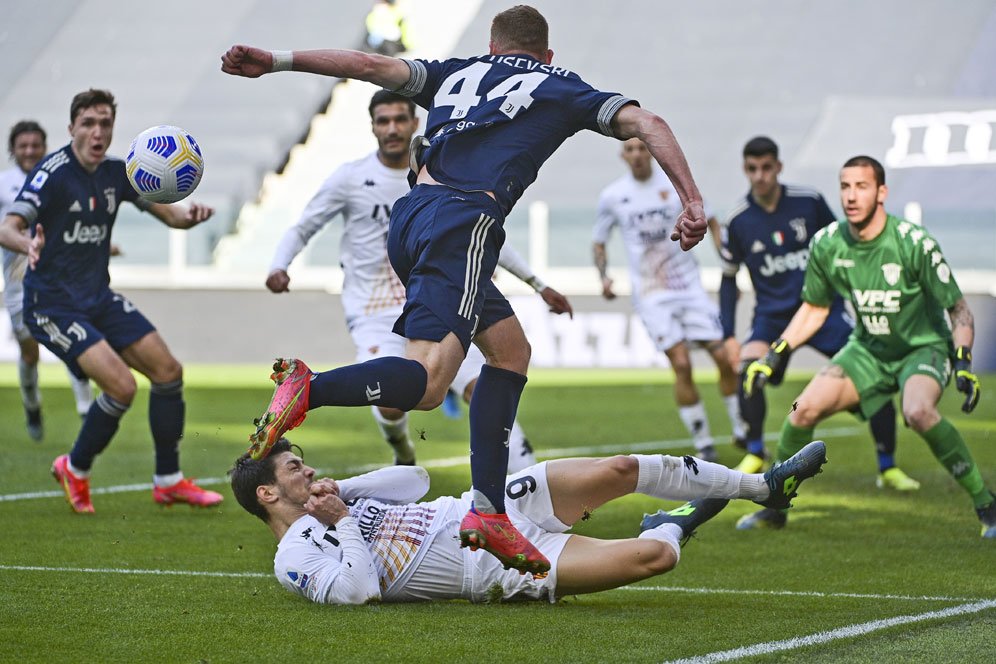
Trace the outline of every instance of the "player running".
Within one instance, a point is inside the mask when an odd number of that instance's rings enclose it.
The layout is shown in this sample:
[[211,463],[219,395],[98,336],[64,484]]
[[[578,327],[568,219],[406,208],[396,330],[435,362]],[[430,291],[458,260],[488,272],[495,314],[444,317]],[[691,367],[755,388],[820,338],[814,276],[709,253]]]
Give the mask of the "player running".
[[[962,410],[970,413],[978,404],[982,386],[971,368],[971,350],[974,339],[974,318],[937,243],[925,229],[886,213],[884,205],[887,195],[884,169],[877,160],[863,155],[848,159],[840,173],[840,195],[846,219],[827,226],[814,235],[802,293],[803,304],[766,356],[747,367],[747,382],[756,391],[776,372],[781,371],[788,353],[815,334],[826,321],[836,294],[848,296],[858,317],[854,335],[807,386],[783,425],[777,456],[784,459],[802,446],[820,421],[842,410],[857,410],[867,418],[899,391],[905,422],[925,440],[934,455],[972,499],[985,538],[996,538],[996,495],[988,490],[960,432],[938,412],[937,405],[954,369],[957,389],[966,395]],[[785,512],[770,508],[744,518],[752,521],[785,524]],[[945,319],[944,311],[950,315],[951,327]]]
[[52,472],[76,513],[94,512],[89,489],[89,474],[95,458],[108,446],[137,390],[131,368],[150,379],[149,421],[155,448],[154,500],[162,505],[183,502],[201,506],[215,506],[223,500],[220,494],[204,490],[182,475],[179,465],[179,442],[183,434],[185,407],[182,394],[182,368],[153,326],[130,301],[109,288],[110,235],[120,203],[129,202],[173,228],[188,229],[210,218],[213,209],[194,203],[190,207],[150,203],[140,198],[128,181],[122,160],[106,156],[112,139],[116,110],[114,97],[109,91],[92,89],[75,95],[70,108],[70,144],[45,157],[36,167],[0,225],[0,246],[28,255],[29,269],[24,279],[24,319],[34,337],[62,360],[77,378],[92,378],[102,391],[88,411],[70,454],[60,456],[53,461]]
[[[19,381],[28,434],[35,441],[41,440],[44,432],[38,376],[39,346],[24,323],[23,310],[23,280],[27,265],[27,255],[3,248],[4,304],[10,317],[14,334],[20,348],[19,369]],[[8,143],[9,154],[15,163],[15,167],[0,172],[0,220],[2,220],[24,185],[26,178],[46,153],[46,133],[36,121],[25,120],[17,123],[11,128]],[[83,417],[91,406],[93,398],[89,380],[77,378],[70,372],[70,383],[75,399],[78,413]]]
[[412,98],[428,111],[426,138],[415,139],[411,157],[413,190],[393,206],[387,246],[392,265],[406,288],[406,304],[394,330],[409,339],[406,358],[382,358],[314,375],[297,362],[279,362],[273,375],[279,386],[252,439],[253,454],[261,457],[282,433],[302,421],[308,409],[324,405],[351,406],[380,405],[404,410],[436,408],[442,401],[473,339],[486,357],[470,406],[471,471],[474,501],[461,526],[461,543],[481,547],[525,573],[549,570],[548,560],[517,531],[504,511],[505,473],[508,461],[507,440],[525,381],[531,351],[518,319],[491,279],[504,238],[503,220],[546,161],[566,139],[584,128],[619,139],[642,138],[674,183],[684,206],[672,235],[686,251],[699,242],[706,231],[701,198],[683,154],[667,123],[625,96],[595,90],[569,69],[552,65],[547,22],[537,10],[522,4],[498,14],[492,23],[488,55],[442,61],[407,60],[338,49],[290,52],[235,46],[222,56],[223,72],[254,78],[273,71],[293,70],[368,81]]
[[[787,507],[802,482],[818,473],[826,460],[824,443],[814,441],[785,463],[773,466],[765,475],[744,473],[688,456],[646,455],[564,459],[541,462],[507,478],[504,488],[510,520],[537,545],[551,563],[549,574],[521,575],[503,568],[496,559],[459,548],[458,523],[471,504],[472,493],[417,503],[429,489],[429,474],[420,467],[393,466],[343,480],[318,479],[286,439],[279,439],[270,455],[258,461],[243,453],[229,473],[233,492],[242,507],[268,525],[279,543],[274,562],[275,577],[287,590],[320,604],[361,604],[369,601],[406,602],[463,598],[475,602],[522,599],[555,601],[559,597],[611,589],[668,572],[678,563],[682,544],[696,528],[722,510],[731,498],[744,498],[763,505]],[[565,533],[572,525],[608,501],[636,492],[664,500],[691,500],[679,508],[644,516],[638,538],[603,540]]]
[[[740,265],[746,265],[755,291],[756,303],[749,337],[740,350],[740,408],[747,425],[746,454],[738,468],[746,472],[754,472],[762,468],[767,456],[764,444],[765,396],[762,391],[747,392],[746,369],[751,363],[765,354],[801,304],[800,294],[809,253],[809,241],[818,230],[833,222],[834,216],[823,197],[813,189],[778,183],[782,165],[778,157],[778,147],[769,137],[759,136],[747,142],[743,150],[743,169],[751,184],[750,191],[730,215],[723,249],[724,271],[720,289],[721,317],[724,335],[732,352],[736,352],[734,337],[736,304],[738,293],[735,277]],[[890,399],[868,421],[878,456],[878,486],[903,491],[917,490],[920,484],[895,465],[896,433],[896,412]],[[838,296],[832,299],[825,325],[807,341],[808,345],[829,358],[846,344],[854,323],[844,309],[843,299]],[[785,367],[768,380],[771,385],[780,385]],[[790,352],[786,352],[784,367],[788,362]]]
[[[384,90],[374,93],[369,106],[372,131],[378,142],[377,150],[364,158],[341,166],[325,181],[306,207],[300,219],[286,231],[277,248],[265,284],[274,293],[287,292],[290,282],[287,268],[316,233],[341,214],[344,220],[341,247],[341,265],[344,272],[342,299],[347,325],[357,350],[357,363],[384,356],[404,356],[404,339],[391,330],[405,303],[404,288],[391,266],[387,253],[388,220],[395,201],[408,193],[408,147],[419,123],[414,104],[409,98]],[[384,439],[392,447],[396,464],[414,464],[415,448],[409,433],[407,413],[397,409],[373,406],[371,410]],[[561,294],[545,285],[532,273],[524,260],[508,245],[504,245],[497,263],[534,287],[554,313],[573,313],[569,303]],[[471,346],[449,389],[469,402],[485,359],[476,346]],[[536,463],[536,459],[519,423],[514,420],[509,437],[509,474]]]
[[674,391],[680,418],[692,436],[698,458],[713,461],[718,459],[705,410],[692,375],[689,344],[694,343],[708,350],[720,373],[719,386],[732,428],[734,439],[742,439],[745,433],[739,413],[737,390],[738,380],[723,343],[718,309],[702,287],[698,264],[692,253],[683,252],[670,241],[670,229],[682,208],[677,194],[664,172],[652,166],[650,152],[639,139],[633,138],[623,142],[622,157],[631,171],[604,189],[599,197],[597,221],[593,233],[593,258],[601,279],[603,297],[609,300],[616,298],[608,275],[606,247],[614,227],[619,228],[628,253],[633,304],[656,347],[667,356],[675,375]]

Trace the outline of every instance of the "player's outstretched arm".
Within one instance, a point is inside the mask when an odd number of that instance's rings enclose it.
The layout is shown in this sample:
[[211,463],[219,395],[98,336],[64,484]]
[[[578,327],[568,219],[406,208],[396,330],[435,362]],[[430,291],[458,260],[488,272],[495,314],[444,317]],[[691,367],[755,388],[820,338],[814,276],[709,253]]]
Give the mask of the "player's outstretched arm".
[[230,48],[222,57],[222,71],[228,74],[252,78],[279,71],[297,71],[339,78],[355,79],[370,82],[390,90],[398,89],[409,81],[410,73],[408,65],[400,59],[357,51],[341,49],[328,49],[304,51],[271,51],[244,45],[237,45]]
[[169,227],[179,229],[189,229],[209,219],[214,213],[214,208],[198,203],[192,203],[188,206],[173,204],[152,203],[149,208],[150,213]]
[[696,245],[705,235],[708,227],[701,196],[683,152],[668,124],[658,115],[631,104],[620,109],[613,118],[612,125],[615,135],[622,140],[636,137],[641,139],[668,176],[675,188],[684,207],[676,223],[672,239],[680,241],[681,248],[687,251]]
[[770,349],[764,357],[754,361],[747,368],[744,380],[744,392],[749,398],[756,389],[761,390],[773,375],[782,373],[792,351],[807,341],[821,328],[829,313],[829,307],[819,307],[806,302],[803,302],[780,338],[771,343]]

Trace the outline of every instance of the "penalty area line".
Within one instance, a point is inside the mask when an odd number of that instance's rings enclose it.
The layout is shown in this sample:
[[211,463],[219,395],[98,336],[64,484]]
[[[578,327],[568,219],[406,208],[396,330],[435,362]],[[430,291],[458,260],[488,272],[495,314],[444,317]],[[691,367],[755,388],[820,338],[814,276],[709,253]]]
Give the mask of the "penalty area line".
[[[668,440],[596,445],[540,450],[537,456],[546,459],[603,454],[634,453],[658,450],[668,450],[694,446],[694,440],[689,438]],[[46,490],[30,492],[9,494],[0,494],[0,502],[64,497],[63,490]],[[92,487],[90,491],[91,495],[99,495],[153,490],[153,483],[140,483],[105,487]],[[427,469],[456,467],[470,464],[467,455],[433,459],[417,464]],[[841,427],[820,431],[821,438],[832,438],[853,435],[862,431],[861,427]],[[386,464],[366,464],[361,466],[349,467],[336,471],[336,475],[349,476],[382,468]],[[209,486],[227,483],[227,477],[197,478],[197,483],[202,486]],[[767,441],[777,440],[780,434],[775,432],[770,432],[764,436]],[[319,474],[326,473],[326,469],[319,469]]]
[[935,611],[912,615],[900,616],[847,626],[836,629],[784,640],[767,642],[693,657],[667,661],[665,664],[708,664],[796,649],[864,635],[873,632],[898,626],[980,612],[996,608],[996,600],[987,600],[964,604]]

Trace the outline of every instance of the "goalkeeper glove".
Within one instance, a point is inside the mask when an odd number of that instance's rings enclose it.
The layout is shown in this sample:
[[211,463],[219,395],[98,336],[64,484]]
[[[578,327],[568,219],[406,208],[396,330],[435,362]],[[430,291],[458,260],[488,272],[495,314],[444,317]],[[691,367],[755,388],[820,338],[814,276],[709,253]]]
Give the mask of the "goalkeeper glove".
[[750,398],[754,391],[762,389],[766,383],[779,384],[771,379],[774,374],[776,381],[780,382],[782,373],[783,373],[791,351],[787,342],[780,338],[771,343],[769,351],[764,357],[754,361],[747,367],[743,386],[745,395]]
[[977,375],[972,372],[971,367],[972,357],[970,348],[961,345],[956,351],[954,366],[957,390],[967,395],[962,406],[963,413],[972,413],[979,401],[981,393],[981,384]]

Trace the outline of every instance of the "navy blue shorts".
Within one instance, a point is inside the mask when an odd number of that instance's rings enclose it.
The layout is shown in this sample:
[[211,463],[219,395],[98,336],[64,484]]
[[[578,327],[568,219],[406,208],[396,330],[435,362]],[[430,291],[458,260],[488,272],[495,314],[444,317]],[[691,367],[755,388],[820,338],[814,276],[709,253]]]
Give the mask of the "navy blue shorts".
[[86,309],[78,309],[67,303],[50,304],[33,302],[34,297],[25,299],[24,319],[34,338],[61,359],[75,376],[83,379],[86,375],[75,361],[85,350],[102,340],[106,340],[113,349],[119,352],[156,329],[127,298],[108,289],[98,300],[95,305]]
[[[832,357],[846,345],[854,326],[853,321],[844,308],[842,301],[838,300],[831,308],[826,321],[820,329],[806,344],[828,357]],[[769,344],[780,337],[791,321],[791,317],[755,316],[749,337],[744,343],[758,340]],[[773,376],[771,383],[776,384],[781,382],[781,376]],[[788,362],[784,365],[787,369]]]
[[442,185],[416,185],[410,193],[396,202],[392,210],[388,238],[388,252],[392,265],[406,289],[407,301],[393,331],[409,339],[440,341],[450,332],[456,333],[466,352],[475,334],[514,314],[511,306],[492,281],[500,250],[505,238],[503,227],[504,217],[497,203],[484,193],[459,191]]

